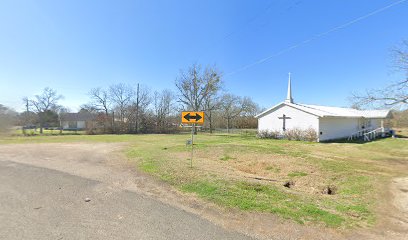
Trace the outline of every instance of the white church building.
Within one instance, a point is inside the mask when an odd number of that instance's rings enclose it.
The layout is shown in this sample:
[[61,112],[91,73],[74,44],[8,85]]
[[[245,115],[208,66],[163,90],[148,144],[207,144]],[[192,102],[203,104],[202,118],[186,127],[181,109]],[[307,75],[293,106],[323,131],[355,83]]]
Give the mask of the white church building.
[[318,136],[318,141],[323,141],[346,138],[351,139],[361,137],[365,140],[370,140],[379,135],[383,134],[389,130],[384,127],[384,121],[390,117],[390,110],[358,110],[350,108],[346,108],[323,106],[303,104],[294,102],[291,89],[291,79],[289,73],[289,80],[286,100],[274,106],[255,116],[258,120],[258,131],[270,131],[283,133],[288,130],[297,128],[301,130],[314,129]]

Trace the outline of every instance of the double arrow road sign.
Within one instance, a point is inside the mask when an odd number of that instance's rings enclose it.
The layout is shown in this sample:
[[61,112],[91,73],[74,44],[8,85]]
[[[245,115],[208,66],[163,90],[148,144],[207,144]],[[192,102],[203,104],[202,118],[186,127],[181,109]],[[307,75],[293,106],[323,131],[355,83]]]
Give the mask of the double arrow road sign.
[[182,123],[194,123],[203,124],[204,122],[204,112],[182,112]]

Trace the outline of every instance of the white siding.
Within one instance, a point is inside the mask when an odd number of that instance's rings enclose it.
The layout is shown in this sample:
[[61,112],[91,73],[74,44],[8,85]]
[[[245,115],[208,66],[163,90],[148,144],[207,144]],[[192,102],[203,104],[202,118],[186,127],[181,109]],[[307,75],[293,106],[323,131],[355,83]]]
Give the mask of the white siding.
[[377,129],[375,128],[380,128],[381,126],[381,121],[385,121],[385,119],[371,119],[371,124],[372,128]]
[[319,140],[322,141],[336,139],[347,138],[358,131],[363,130],[362,125],[367,129],[375,129],[381,127],[381,120],[385,119],[355,118],[328,117],[322,117],[319,122],[321,135],[319,135]]
[[359,130],[359,118],[342,118],[326,117],[322,117],[324,118],[320,118],[320,129],[321,135],[319,135],[319,140],[322,141],[334,139],[345,138],[349,137],[351,135]]
[[65,129],[76,128],[81,129],[85,129],[86,127],[86,122],[84,121],[62,121],[62,128]]
[[80,129],[85,129],[86,127],[86,122],[84,121],[77,121],[77,128]]
[[258,119],[258,131],[266,130],[273,131],[278,131],[282,132],[283,120],[278,118],[283,116],[284,114],[292,119],[286,119],[286,129],[288,130],[294,128],[304,129],[313,128],[318,132],[318,117],[316,116],[286,105],[284,105],[265,115]]

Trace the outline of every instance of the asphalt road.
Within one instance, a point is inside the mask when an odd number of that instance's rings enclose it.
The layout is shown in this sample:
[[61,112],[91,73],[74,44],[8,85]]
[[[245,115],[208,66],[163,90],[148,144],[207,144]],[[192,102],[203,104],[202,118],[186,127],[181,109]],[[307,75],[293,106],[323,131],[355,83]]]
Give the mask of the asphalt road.
[[[61,171],[15,162],[11,159],[0,156],[0,239],[101,239],[235,239],[251,239],[241,234],[228,231],[198,216],[155,200],[142,194],[126,190],[114,189],[102,182],[74,175]],[[84,201],[85,198],[90,198],[89,202]]]

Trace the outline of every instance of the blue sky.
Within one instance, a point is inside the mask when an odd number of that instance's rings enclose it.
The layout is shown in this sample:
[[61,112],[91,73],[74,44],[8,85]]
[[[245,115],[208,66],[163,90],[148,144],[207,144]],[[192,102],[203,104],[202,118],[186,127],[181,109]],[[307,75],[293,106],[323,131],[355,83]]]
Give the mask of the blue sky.
[[[0,103],[22,110],[21,97],[39,94],[45,86],[53,88],[66,97],[61,103],[76,111],[80,104],[88,102],[86,94],[93,87],[106,87],[114,83],[122,82],[134,85],[140,83],[153,90],[174,89],[174,82],[180,70],[194,63],[205,65],[216,65],[224,73],[225,89],[234,94],[251,97],[263,107],[270,107],[285,98],[288,71],[292,73],[294,102],[339,106],[349,106],[347,98],[351,92],[372,88],[382,87],[403,76],[392,71],[390,49],[408,37],[408,0],[332,32],[278,55],[276,53],[398,1],[372,0],[325,0],[206,1],[180,0],[166,1],[92,1],[74,0],[66,1],[2,0],[0,6]],[[273,56],[267,61],[244,68],[248,65],[269,56]]]

